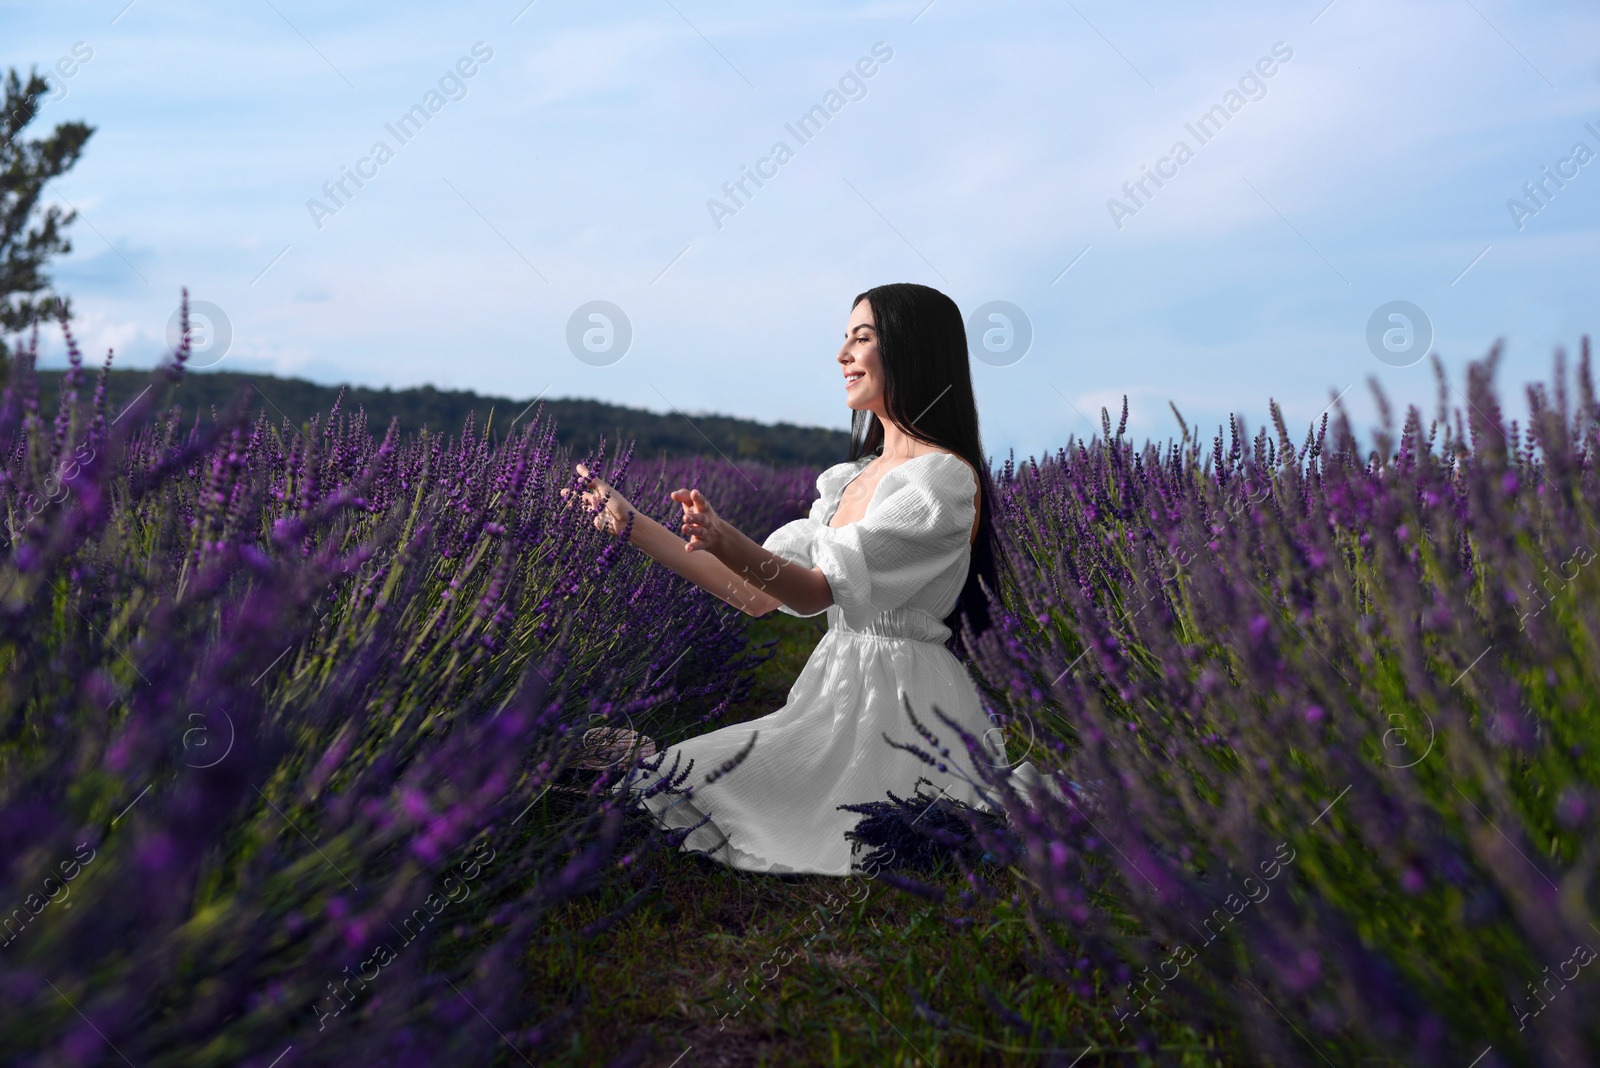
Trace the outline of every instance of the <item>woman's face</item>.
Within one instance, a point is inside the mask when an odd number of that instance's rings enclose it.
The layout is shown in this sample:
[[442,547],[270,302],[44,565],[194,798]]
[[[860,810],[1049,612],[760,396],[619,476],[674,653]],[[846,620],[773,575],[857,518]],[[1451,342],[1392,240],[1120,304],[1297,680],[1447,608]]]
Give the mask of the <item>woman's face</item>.
[[837,358],[843,369],[848,408],[855,410],[874,411],[880,419],[884,417],[884,386],[882,368],[878,347],[878,337],[870,302],[863,298],[853,309],[848,322],[845,339]]

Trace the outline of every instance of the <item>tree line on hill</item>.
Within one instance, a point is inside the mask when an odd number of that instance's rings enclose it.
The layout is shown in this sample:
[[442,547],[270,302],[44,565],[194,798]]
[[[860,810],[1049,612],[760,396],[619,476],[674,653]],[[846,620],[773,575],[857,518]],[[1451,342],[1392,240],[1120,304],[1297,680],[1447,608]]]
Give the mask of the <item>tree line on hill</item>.
[[[382,434],[392,418],[399,417],[401,433],[416,433],[426,426],[431,433],[459,434],[469,413],[475,413],[479,428],[491,419],[496,433],[533,417],[529,401],[424,386],[404,389],[325,386],[302,379],[260,374],[210,371],[187,373],[170,398],[190,418],[224,412],[243,392],[253,411],[264,411],[273,422],[285,419],[298,428],[317,414],[326,414],[343,388],[342,410],[351,414],[362,408],[374,433]],[[579,452],[595,446],[603,434],[610,453],[618,442],[633,440],[637,457],[703,455],[789,466],[827,467],[848,458],[848,432],[783,423],[767,424],[729,416],[661,414],[588,399],[543,398],[543,410],[555,420],[560,443]],[[151,382],[148,370],[112,369],[107,384],[108,410],[118,412]],[[38,370],[41,395],[57,393],[63,369]],[[99,370],[87,365],[80,398],[91,396]]]

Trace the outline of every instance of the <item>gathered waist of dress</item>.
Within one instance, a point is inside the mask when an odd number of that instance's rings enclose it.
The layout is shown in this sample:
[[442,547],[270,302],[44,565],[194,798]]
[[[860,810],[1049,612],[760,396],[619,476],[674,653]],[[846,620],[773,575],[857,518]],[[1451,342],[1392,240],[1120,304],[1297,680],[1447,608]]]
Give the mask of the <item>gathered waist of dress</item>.
[[951,632],[940,617],[924,610],[902,607],[880,613],[865,627],[851,627],[844,621],[841,609],[832,605],[827,611],[829,631],[839,633],[845,636],[905,640],[942,644],[949,639]]

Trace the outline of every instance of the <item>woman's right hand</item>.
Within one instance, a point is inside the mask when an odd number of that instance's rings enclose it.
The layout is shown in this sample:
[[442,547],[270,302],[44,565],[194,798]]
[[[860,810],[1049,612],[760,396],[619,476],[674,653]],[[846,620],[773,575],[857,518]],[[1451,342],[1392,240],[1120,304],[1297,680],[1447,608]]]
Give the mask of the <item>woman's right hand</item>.
[[[588,480],[581,494],[581,499],[589,510],[601,509],[593,516],[595,528],[620,536],[625,528],[628,518],[635,511],[629,502],[609,484],[598,478],[592,476],[586,466],[580,463],[574,466],[577,473]],[[571,504],[571,490],[563,487],[561,494]]]
[[698,489],[679,489],[672,492],[671,498],[683,507],[681,531],[687,539],[687,551],[708,551],[715,557],[727,540],[723,522],[709,502]]

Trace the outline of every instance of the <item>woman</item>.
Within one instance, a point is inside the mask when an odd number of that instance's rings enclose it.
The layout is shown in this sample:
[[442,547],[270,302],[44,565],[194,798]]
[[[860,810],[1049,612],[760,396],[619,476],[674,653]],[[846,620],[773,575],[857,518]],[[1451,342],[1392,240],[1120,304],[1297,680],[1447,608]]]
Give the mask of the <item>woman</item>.
[[[596,526],[620,533],[631,514],[630,541],[650,556],[753,617],[775,609],[800,617],[827,612],[828,628],[778,711],[670,746],[657,772],[637,771],[615,788],[638,790],[694,763],[684,794],[667,791],[642,800],[665,828],[683,828],[706,821],[684,839],[683,848],[753,872],[850,875],[852,850],[844,835],[860,817],[836,806],[912,795],[921,776],[950,798],[983,807],[968,778],[982,783],[958,737],[933,715],[934,706],[986,742],[998,767],[1005,761],[966,669],[945,644],[964,620],[978,633],[989,625],[980,579],[997,589],[991,513],[992,492],[980,438],[961,313],[950,297],[920,284],[890,284],[856,296],[838,357],[852,419],[852,459],[821,472],[809,517],[783,525],[759,545],[725,522],[698,490],[676,490],[686,542],[639,512],[600,479],[591,479],[581,497],[597,512]],[[905,711],[905,701],[952,752],[943,773],[884,739],[921,744]],[[743,752],[743,762],[724,776],[713,773]]]

